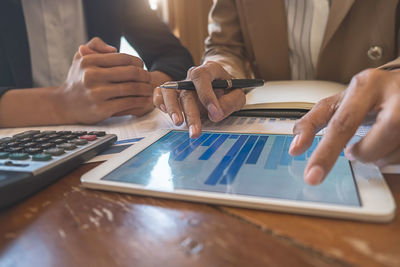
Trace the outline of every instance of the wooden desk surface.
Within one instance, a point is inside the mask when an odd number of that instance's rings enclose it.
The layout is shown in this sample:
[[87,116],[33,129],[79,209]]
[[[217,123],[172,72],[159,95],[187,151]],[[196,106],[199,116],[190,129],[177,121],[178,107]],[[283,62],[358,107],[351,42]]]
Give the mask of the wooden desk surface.
[[[44,190],[7,210],[0,212],[0,266],[180,266],[345,266],[349,265],[366,266],[400,266],[400,213],[398,209],[395,220],[388,224],[376,224],[301,216],[253,210],[198,204],[83,189],[80,185],[79,178],[85,172],[97,165],[88,163]],[[399,208],[400,205],[400,175],[386,176]]]

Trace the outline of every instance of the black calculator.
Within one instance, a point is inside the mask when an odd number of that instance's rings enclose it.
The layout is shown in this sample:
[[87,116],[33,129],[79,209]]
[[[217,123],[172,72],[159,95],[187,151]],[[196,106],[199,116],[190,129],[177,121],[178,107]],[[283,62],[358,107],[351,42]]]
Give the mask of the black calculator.
[[60,178],[84,162],[90,159],[116,142],[118,136],[100,131],[87,132],[85,131],[45,131],[31,130],[16,134],[11,137],[5,137],[0,139],[0,210],[36,192],[52,182]]

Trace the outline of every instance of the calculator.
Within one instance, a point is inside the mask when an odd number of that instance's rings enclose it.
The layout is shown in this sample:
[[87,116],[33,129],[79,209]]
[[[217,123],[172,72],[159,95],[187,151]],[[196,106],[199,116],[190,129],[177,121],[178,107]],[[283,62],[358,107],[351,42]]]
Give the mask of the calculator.
[[91,132],[83,131],[48,131],[30,130],[16,134],[11,137],[5,137],[0,139],[0,209],[7,207],[16,202],[36,192],[52,182],[60,178],[84,162],[90,159],[108,147],[115,143],[117,136],[113,134],[107,134],[102,131],[95,131]]

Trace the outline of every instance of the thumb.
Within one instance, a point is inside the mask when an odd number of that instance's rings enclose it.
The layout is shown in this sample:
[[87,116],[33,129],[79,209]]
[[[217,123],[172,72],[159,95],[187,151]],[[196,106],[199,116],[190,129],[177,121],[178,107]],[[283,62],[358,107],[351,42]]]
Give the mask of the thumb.
[[118,50],[114,47],[107,44],[101,39],[97,37],[95,37],[93,38],[85,45],[93,51],[97,52],[98,53],[116,53],[117,51]]

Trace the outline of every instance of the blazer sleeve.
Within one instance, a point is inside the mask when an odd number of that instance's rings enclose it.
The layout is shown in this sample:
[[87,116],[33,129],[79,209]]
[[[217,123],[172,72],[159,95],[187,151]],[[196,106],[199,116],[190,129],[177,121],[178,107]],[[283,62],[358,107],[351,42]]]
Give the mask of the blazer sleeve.
[[124,14],[122,24],[122,30],[125,37],[138,53],[145,63],[149,71],[160,71],[165,73],[176,80],[181,80],[185,78],[187,71],[193,64],[193,59],[188,51],[172,33],[167,25],[161,21],[157,15],[150,8],[146,0],[137,0],[133,1],[125,0]]
[[220,63],[225,69],[229,73],[235,78],[248,78],[252,76],[246,55],[246,51],[239,20],[236,4],[234,0],[216,0],[210,12],[208,28],[209,34],[205,42],[205,53],[203,59],[205,61],[214,61]]

